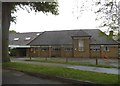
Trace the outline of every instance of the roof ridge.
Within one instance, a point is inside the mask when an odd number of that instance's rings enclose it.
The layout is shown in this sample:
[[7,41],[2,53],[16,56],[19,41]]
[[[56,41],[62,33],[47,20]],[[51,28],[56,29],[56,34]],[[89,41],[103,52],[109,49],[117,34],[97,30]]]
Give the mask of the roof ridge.
[[57,30],[45,31],[43,32],[53,32],[66,31],[74,31],[87,30],[100,30],[98,29],[71,29],[67,30]]
[[84,33],[90,36],[92,35],[90,35],[84,31],[82,30]]
[[43,32],[41,32],[41,34],[36,36],[36,37],[26,44],[27,46],[29,44],[41,35],[45,33],[45,31]]
[[47,31],[44,32],[55,32],[66,31],[78,31],[82,29],[77,29],[75,30],[59,30]]

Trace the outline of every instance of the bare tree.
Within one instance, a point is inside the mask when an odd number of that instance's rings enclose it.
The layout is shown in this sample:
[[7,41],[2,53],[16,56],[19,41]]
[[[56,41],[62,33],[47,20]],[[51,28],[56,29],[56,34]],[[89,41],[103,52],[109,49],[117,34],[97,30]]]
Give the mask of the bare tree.
[[118,2],[115,0],[108,0],[102,1],[104,0],[100,0],[95,2],[96,7],[98,7],[98,9],[95,13],[97,14],[97,18],[98,20],[101,19],[103,20],[102,25],[101,23],[100,27],[104,27],[108,28],[108,30],[118,31],[119,26],[118,23],[118,16],[119,18],[118,11]]
[[120,30],[119,26],[118,21],[120,18],[120,11],[119,11],[120,9],[118,5],[118,0],[84,0],[84,1],[82,0],[82,2],[78,0],[77,1],[77,2],[81,2],[80,4],[76,4],[74,8],[73,13],[77,10],[77,13],[76,18],[78,19],[82,13],[82,12],[91,10],[93,12],[96,14],[96,21],[99,20],[97,21],[101,20],[100,21],[102,20],[102,22],[99,26],[99,28],[103,28],[101,27],[107,28],[106,32],[111,31],[109,30],[113,30],[116,34],[117,32],[116,36],[118,40],[120,38],[119,35],[119,28]]

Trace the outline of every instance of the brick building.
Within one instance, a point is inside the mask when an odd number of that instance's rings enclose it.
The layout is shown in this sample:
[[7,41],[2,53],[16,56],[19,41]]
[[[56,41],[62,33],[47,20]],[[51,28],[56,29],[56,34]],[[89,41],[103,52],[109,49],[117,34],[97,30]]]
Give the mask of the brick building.
[[97,29],[85,29],[81,30],[71,30],[53,31],[46,31],[42,33],[33,40],[28,43],[27,45],[30,45],[30,47],[31,48],[27,49],[27,56],[36,57],[70,57],[77,58],[75,57],[82,58],[92,58],[96,57],[101,58],[101,57],[114,58],[118,58],[118,44],[115,40],[111,39],[105,34],[101,31]]

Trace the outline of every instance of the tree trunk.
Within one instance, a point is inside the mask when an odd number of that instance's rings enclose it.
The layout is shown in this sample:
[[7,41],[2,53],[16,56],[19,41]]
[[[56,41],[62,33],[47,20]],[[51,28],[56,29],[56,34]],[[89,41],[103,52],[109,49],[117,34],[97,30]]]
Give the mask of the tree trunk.
[[[2,63],[2,2],[0,2],[0,65]],[[2,66],[0,66],[0,67],[1,67]],[[2,80],[2,79],[1,78],[1,80]]]
[[9,62],[10,60],[8,53],[8,49],[9,35],[9,29],[10,25],[11,11],[11,7],[10,3],[5,2],[3,3],[2,4],[2,62]]

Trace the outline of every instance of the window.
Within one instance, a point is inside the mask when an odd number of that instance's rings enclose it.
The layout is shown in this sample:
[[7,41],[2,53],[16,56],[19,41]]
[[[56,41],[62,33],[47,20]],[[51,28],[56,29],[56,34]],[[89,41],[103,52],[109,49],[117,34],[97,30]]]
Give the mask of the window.
[[91,51],[97,52],[101,50],[99,49],[91,49]]
[[103,49],[103,51],[109,51],[109,47],[105,46]]
[[47,47],[41,47],[41,51],[48,51],[50,49]]
[[63,50],[68,51],[72,51],[73,49],[74,48],[70,48],[68,47]]
[[39,51],[39,47],[33,47],[29,50],[34,52]]
[[84,51],[84,40],[79,40],[79,51]]
[[30,51],[33,51],[33,48],[30,48]]
[[96,52],[100,51],[100,46],[96,45],[91,45],[91,49],[89,50]]
[[61,50],[60,46],[53,46],[51,47],[53,51],[60,51]]
[[56,51],[60,51],[60,48],[52,48],[52,50]]
[[34,51],[39,51],[39,47],[34,47]]
[[20,39],[18,38],[14,38],[14,41],[18,41]]
[[30,40],[31,38],[30,37],[26,37],[25,40]]

